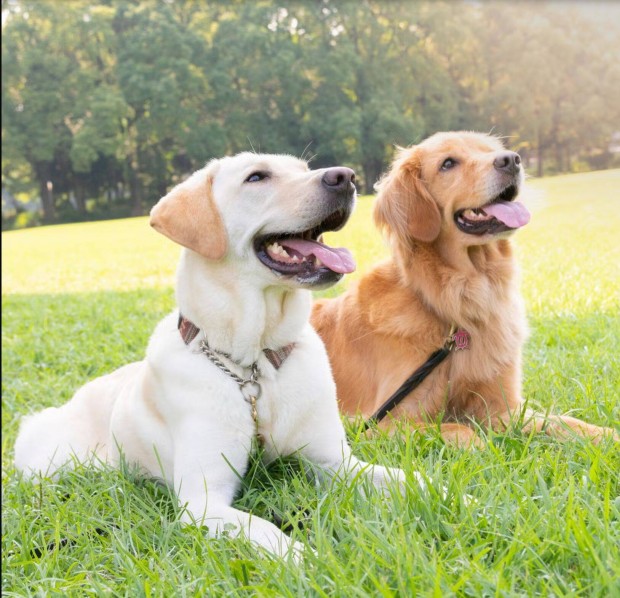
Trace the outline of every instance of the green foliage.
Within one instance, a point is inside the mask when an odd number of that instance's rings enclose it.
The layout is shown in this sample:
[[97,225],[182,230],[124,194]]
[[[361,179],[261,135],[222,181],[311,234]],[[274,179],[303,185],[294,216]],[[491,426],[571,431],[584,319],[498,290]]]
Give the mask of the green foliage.
[[[486,596],[616,596],[620,590],[620,451],[609,443],[597,447],[579,440],[564,443],[545,437],[511,433],[486,435],[486,450],[466,451],[445,446],[439,436],[404,433],[404,437],[366,437],[354,422],[346,424],[355,454],[367,460],[402,467],[410,480],[416,470],[434,481],[427,494],[411,483],[404,497],[395,489],[386,497],[360,487],[360,481],[317,486],[304,463],[292,457],[267,467],[253,461],[235,505],[282,524],[298,539],[316,550],[300,567],[268,557],[241,540],[208,539],[203,529],[181,527],[178,508],[170,490],[130,469],[96,472],[83,468],[37,485],[21,479],[12,466],[12,449],[21,415],[65,401],[86,381],[142,356],[154,324],[174,306],[172,282],[179,249],[149,228],[144,217],[112,222],[74,224],[3,233],[2,422],[3,596],[111,594],[121,596]],[[516,235],[532,331],[524,357],[524,396],[541,409],[572,413],[591,422],[620,429],[620,317],[620,288],[617,193],[620,170],[549,178],[532,183],[532,222]],[[357,277],[388,252],[371,222],[372,200],[362,197],[349,225],[330,236],[329,242],[350,247],[358,262]],[[475,498],[468,505],[461,499],[465,491]],[[437,489],[443,484],[449,490],[445,499]]]
[[46,222],[93,218],[108,210],[110,214],[142,214],[179,178],[214,157],[252,148],[260,151],[314,156],[315,167],[344,163],[357,169],[360,189],[368,193],[392,157],[395,145],[409,145],[438,130],[475,129],[503,135],[537,173],[611,167],[613,157],[606,149],[620,119],[620,72],[617,59],[620,22],[617,5],[454,1],[450,2],[296,0],[284,6],[274,0],[229,3],[170,0],[99,1],[11,0],[3,3],[2,87],[3,187],[17,193],[16,172],[31,182],[30,194],[42,197]]

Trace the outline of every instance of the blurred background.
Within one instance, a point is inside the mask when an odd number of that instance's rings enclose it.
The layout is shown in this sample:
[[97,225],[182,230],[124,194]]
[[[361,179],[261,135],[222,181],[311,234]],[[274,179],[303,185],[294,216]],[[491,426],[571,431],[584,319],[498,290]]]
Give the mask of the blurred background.
[[393,156],[395,145],[410,145],[439,130],[472,129],[504,136],[508,146],[521,154],[529,173],[539,176],[620,166],[620,3],[614,2],[337,1],[333,0],[223,2],[202,0],[2,0],[2,228],[7,229],[50,223],[116,218],[144,214],[174,183],[212,158],[245,150],[292,154],[309,159],[314,167],[342,164],[356,169],[360,193],[368,193]]

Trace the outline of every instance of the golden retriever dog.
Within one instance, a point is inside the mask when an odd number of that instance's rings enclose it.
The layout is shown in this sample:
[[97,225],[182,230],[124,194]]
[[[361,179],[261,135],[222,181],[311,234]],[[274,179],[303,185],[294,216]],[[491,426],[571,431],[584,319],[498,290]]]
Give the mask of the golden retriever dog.
[[311,290],[329,287],[355,266],[348,250],[332,248],[319,241],[321,233],[345,225],[355,201],[354,171],[340,167],[310,171],[305,162],[289,156],[244,153],[212,162],[170,191],[151,211],[151,226],[183,247],[176,282],[177,309],[158,324],[150,339],[145,358],[85,384],[66,405],[48,408],[24,419],[16,442],[14,463],[26,474],[52,474],[76,461],[117,466],[122,458],[172,485],[183,507],[183,521],[208,526],[209,534],[241,535],[277,555],[299,557],[303,548],[271,523],[231,507],[254,445],[262,444],[261,456],[267,461],[296,452],[316,465],[319,473],[329,476],[367,476],[375,486],[385,487],[391,479],[402,490],[403,471],[364,463],[352,456],[338,410],[335,387],[324,345],[310,325]]
[[375,221],[391,241],[392,259],[377,265],[339,298],[315,302],[311,321],[326,345],[336,383],[341,412],[370,418],[413,372],[448,341],[451,350],[447,357],[379,423],[390,429],[403,420],[420,428],[441,422],[439,431],[445,440],[462,445],[483,444],[475,431],[476,425],[502,431],[513,422],[562,438],[575,434],[597,441],[609,435],[618,440],[617,432],[565,416],[553,415],[544,416],[525,408],[521,393],[522,346],[526,337],[526,320],[518,286],[517,271],[510,238],[514,232],[529,221],[528,210],[516,200],[524,178],[519,155],[506,149],[496,137],[468,132],[437,133],[416,146],[400,150],[390,169],[379,184],[374,214]]

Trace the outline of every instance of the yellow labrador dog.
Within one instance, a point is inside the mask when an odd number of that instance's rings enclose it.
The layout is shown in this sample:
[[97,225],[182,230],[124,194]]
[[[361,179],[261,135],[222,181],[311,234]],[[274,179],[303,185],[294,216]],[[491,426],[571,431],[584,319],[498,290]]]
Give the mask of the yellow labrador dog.
[[267,461],[296,451],[333,477],[363,470],[376,486],[383,487],[390,478],[403,483],[403,472],[366,464],[352,456],[338,412],[335,387],[324,346],[308,322],[311,305],[311,289],[327,288],[356,267],[347,249],[330,248],[319,241],[321,233],[344,226],[355,201],[354,172],[340,167],[311,171],[305,162],[289,156],[245,153],[211,162],[161,199],[151,212],[151,226],[184,247],[178,269],[176,290],[178,309],[160,322],[150,340],[145,359],[85,384],[65,406],[47,409],[24,419],[15,448],[16,467],[26,473],[52,473],[75,460],[118,464],[121,457],[171,484],[185,508],[184,521],[207,525],[211,535],[230,530],[279,555],[299,555],[302,548],[271,523],[230,507],[239,486],[238,472],[245,472],[254,441],[262,444]]

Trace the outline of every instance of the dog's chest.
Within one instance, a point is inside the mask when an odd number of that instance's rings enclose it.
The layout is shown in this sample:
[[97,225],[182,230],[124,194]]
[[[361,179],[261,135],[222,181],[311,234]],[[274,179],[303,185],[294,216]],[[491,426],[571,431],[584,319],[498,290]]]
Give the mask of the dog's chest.
[[316,429],[324,434],[327,419],[339,424],[334,385],[324,347],[315,332],[309,326],[295,338],[294,348],[279,367],[275,367],[264,354],[260,354],[257,362],[260,391],[256,393],[255,416],[250,402],[243,392],[237,379],[244,380],[250,377],[251,368],[241,367],[227,359],[222,359],[227,369],[235,373],[234,377],[199,351],[189,350],[184,346],[173,352],[165,351],[164,343],[151,345],[149,358],[153,369],[157,374],[157,403],[173,437],[184,436],[187,429],[197,430],[196,444],[202,452],[216,451],[219,455],[228,447],[242,447],[249,451],[254,437],[261,436],[267,460],[293,453],[307,446],[317,434]]
[[301,449],[309,443],[317,433],[322,433],[332,415],[339,423],[335,398],[335,387],[328,368],[327,362],[323,355],[304,346],[300,343],[280,369],[274,372],[273,367],[261,381],[262,393],[257,403],[257,424],[256,429],[262,441],[267,460],[293,453]]
[[255,434],[259,443],[265,452],[265,458],[269,461],[281,455],[289,454],[301,448],[301,440],[297,433],[303,426],[303,421],[307,407],[305,396],[307,392],[302,380],[285,369],[283,373],[267,379],[261,380],[261,395],[256,402],[256,416],[253,422]]
[[483,380],[495,379],[505,367],[514,367],[519,363],[526,332],[526,324],[524,315],[519,302],[489,315],[488,319],[482,326],[472,326],[467,333],[468,337],[466,345],[461,349],[457,348],[453,350],[451,367],[449,371],[452,381]]

